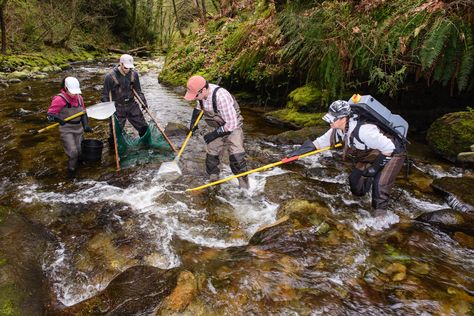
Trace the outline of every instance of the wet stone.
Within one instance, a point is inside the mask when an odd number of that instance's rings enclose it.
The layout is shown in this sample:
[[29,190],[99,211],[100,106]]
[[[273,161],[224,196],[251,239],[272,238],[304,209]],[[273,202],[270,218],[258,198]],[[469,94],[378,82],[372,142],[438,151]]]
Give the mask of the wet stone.
[[448,204],[455,209],[474,212],[474,177],[465,176],[463,177],[454,178],[450,177],[446,177],[435,179],[432,184],[433,189],[444,197]]
[[187,307],[197,294],[197,283],[194,274],[188,271],[183,271],[178,275],[177,285],[170,295],[165,299],[164,304],[164,308],[177,312],[182,311]]
[[418,217],[417,216],[417,220],[431,224],[449,232],[460,231],[473,235],[474,233],[474,213],[466,213],[449,209],[443,209],[445,210],[440,210],[423,214]]

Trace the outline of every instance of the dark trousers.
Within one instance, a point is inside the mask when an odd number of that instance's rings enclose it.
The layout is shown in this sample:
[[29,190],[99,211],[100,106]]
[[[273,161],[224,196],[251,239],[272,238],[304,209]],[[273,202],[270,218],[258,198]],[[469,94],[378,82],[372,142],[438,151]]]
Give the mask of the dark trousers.
[[117,104],[116,109],[116,115],[119,122],[121,128],[123,129],[127,120],[128,120],[133,127],[137,130],[140,136],[142,136],[147,132],[148,125],[138,104],[133,101],[125,105]]
[[349,180],[350,188],[352,193],[357,196],[364,196],[372,187],[372,207],[375,209],[386,209],[388,205],[388,201],[391,193],[392,188],[398,174],[403,166],[406,157],[405,154],[395,154],[392,158],[384,167],[384,168],[373,177],[366,177],[362,176],[363,170],[367,165],[363,163],[357,163],[350,173]]
[[73,125],[71,124],[67,124],[60,127],[60,136],[63,146],[65,152],[68,158],[67,168],[72,171],[76,169],[79,158],[81,154],[81,145],[83,138],[83,130],[82,125],[78,124]]

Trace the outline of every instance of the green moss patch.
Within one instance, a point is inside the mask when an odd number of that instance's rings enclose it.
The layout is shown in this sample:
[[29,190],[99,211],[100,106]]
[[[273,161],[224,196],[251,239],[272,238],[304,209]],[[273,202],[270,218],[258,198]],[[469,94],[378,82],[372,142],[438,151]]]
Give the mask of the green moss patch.
[[287,104],[287,108],[301,112],[315,112],[318,110],[322,110],[327,105],[329,101],[327,92],[310,84],[304,86],[296,89],[292,91],[289,95],[289,100]]
[[304,113],[298,112],[292,109],[287,108],[276,111],[270,112],[267,115],[275,118],[280,121],[285,122],[291,123],[297,126],[302,127],[321,125],[328,127],[326,123],[322,120],[322,116],[326,113]]
[[467,111],[463,112],[457,112],[449,113],[438,119],[430,126],[427,136],[427,140],[431,148],[439,155],[451,161],[455,161],[458,153],[470,151],[470,146],[474,144],[474,111]]
[[9,316],[14,316],[18,315],[18,316],[22,315],[20,307],[20,302],[21,304],[22,297],[21,293],[17,290],[13,284],[9,284],[0,287],[0,315]]

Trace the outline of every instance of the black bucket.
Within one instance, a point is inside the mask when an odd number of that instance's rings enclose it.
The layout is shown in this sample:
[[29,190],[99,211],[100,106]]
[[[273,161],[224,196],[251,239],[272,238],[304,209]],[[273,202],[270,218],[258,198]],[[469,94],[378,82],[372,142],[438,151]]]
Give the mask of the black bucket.
[[99,140],[91,139],[84,139],[81,144],[81,152],[82,150],[81,156],[83,161],[92,162],[99,162],[101,161],[103,146],[103,142]]

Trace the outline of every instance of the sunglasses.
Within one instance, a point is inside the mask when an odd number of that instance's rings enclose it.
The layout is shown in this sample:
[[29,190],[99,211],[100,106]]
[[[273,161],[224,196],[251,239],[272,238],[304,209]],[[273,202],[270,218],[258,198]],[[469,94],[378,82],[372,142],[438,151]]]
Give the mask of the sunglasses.
[[205,87],[206,86],[202,87],[199,91],[198,89],[196,96],[195,94],[195,98],[199,98],[198,97],[202,92]]

